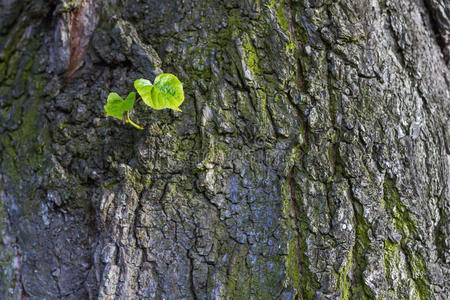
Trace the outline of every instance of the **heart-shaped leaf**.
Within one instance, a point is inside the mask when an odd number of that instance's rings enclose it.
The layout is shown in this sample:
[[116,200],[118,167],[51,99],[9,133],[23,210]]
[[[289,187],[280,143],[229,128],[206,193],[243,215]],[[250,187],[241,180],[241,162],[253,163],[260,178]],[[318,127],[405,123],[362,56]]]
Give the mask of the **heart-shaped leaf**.
[[175,75],[167,73],[156,76],[153,86],[147,79],[137,79],[134,84],[136,89],[146,104],[153,108],[158,110],[160,109],[169,108],[174,110],[181,111],[179,107],[184,100],[184,96],[183,85]]
[[134,92],[129,93],[129,94],[125,100],[124,100],[116,93],[110,93],[108,96],[107,103],[104,107],[105,110],[107,114],[107,116],[111,116],[121,120],[123,120],[124,116],[124,113],[129,111],[133,108],[135,100],[136,94],[135,92]]

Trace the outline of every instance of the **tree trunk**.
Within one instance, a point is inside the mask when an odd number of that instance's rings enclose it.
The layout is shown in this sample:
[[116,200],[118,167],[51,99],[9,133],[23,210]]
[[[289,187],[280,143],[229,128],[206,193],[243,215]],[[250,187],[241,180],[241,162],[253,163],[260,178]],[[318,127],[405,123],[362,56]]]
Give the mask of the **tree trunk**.
[[[0,5],[0,228],[3,239],[0,243],[0,299],[446,299],[449,291],[450,112],[448,68],[450,27],[448,0],[338,0],[226,0],[143,1],[133,0],[1,0]],[[137,78],[151,79],[163,72],[176,74],[184,84],[186,98],[179,112],[151,109],[139,103],[132,118],[146,128],[142,131],[105,116],[104,107],[109,91],[126,96]]]

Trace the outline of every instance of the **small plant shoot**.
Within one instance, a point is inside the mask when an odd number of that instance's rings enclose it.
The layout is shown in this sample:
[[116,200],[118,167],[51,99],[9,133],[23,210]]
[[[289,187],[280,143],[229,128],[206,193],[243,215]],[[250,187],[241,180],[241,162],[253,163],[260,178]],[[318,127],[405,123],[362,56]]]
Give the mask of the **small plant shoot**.
[[178,107],[184,102],[184,96],[183,85],[176,76],[172,74],[165,73],[156,77],[153,85],[148,79],[138,79],[133,83],[140,97],[136,101],[136,94],[134,91],[129,93],[124,101],[117,93],[111,92],[108,96],[107,103],[104,107],[107,116],[111,116],[130,124],[139,130],[144,128],[130,120],[129,113],[133,108],[135,103],[142,99],[145,104],[157,110],[168,108],[178,111],[182,110]]

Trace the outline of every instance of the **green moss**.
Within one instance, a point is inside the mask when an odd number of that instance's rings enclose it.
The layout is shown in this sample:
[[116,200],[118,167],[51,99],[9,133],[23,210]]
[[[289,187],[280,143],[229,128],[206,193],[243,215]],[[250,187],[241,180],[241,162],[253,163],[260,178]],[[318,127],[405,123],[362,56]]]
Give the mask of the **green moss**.
[[62,1],[62,5],[60,9],[62,13],[63,12],[69,12],[75,10],[81,5],[82,1],[80,0],[65,0],[67,1]]
[[[300,286],[301,282],[301,271],[300,265],[298,259],[298,241],[295,230],[292,230],[296,227],[295,220],[291,217],[293,214],[293,209],[291,199],[290,190],[290,186],[289,181],[284,181],[281,186],[281,196],[283,200],[283,215],[285,220],[283,225],[286,229],[286,231],[291,231],[294,236],[288,241],[287,246],[287,255],[285,259],[286,276],[286,280],[285,285],[290,286],[294,288],[296,294],[300,294],[301,290]],[[290,155],[290,164],[293,164],[295,157],[292,155]]]
[[221,46],[222,48],[227,47],[231,44],[232,39],[239,37],[241,32],[245,31],[245,24],[243,23],[241,13],[239,9],[233,9],[228,12],[229,16],[227,22],[228,23],[227,27],[219,31],[217,35],[215,40],[208,40],[209,46],[213,49],[218,49],[217,45]]
[[285,5],[285,1],[283,0],[279,1],[275,0],[273,0],[268,3],[267,7],[271,10],[275,10],[277,19],[278,22],[283,29],[283,30],[288,32],[289,30],[289,23],[285,15],[284,9]]
[[255,104],[256,109],[258,114],[258,118],[262,118],[261,119],[267,129],[266,130],[265,134],[268,134],[268,130],[267,126],[270,126],[272,122],[271,122],[269,114],[267,110],[267,97],[264,91],[260,90],[256,90],[256,97],[257,101]]
[[[32,67],[34,64],[34,59],[33,57],[29,57],[21,77],[21,79],[25,82],[27,81],[31,73]],[[35,80],[40,80],[38,79],[37,79]]]
[[[384,183],[384,205],[387,210],[391,212],[392,217],[392,223],[397,230],[402,233],[402,240],[401,242],[402,248],[406,256],[406,262],[408,263],[412,278],[414,282],[416,290],[420,299],[431,299],[431,293],[428,279],[427,278],[427,271],[426,264],[422,256],[418,253],[411,250],[407,245],[406,241],[415,237],[417,234],[416,228],[417,224],[406,207],[401,201],[400,194],[395,185],[394,181],[390,179],[386,179]],[[386,258],[387,270],[391,270],[395,265],[395,263],[388,263],[397,257],[393,256],[400,246],[393,246],[388,243],[385,248],[385,254]]]
[[[23,116],[22,121],[22,126],[11,134],[11,138],[19,144],[21,154],[30,153],[38,153],[38,144],[34,142],[37,136],[39,114],[38,107],[38,101],[31,101],[30,105],[26,109]],[[27,156],[27,162],[28,166],[32,168],[37,168],[40,166],[39,161],[41,160],[33,155]],[[15,105],[19,105],[22,103],[18,103]]]
[[17,158],[17,153],[15,149],[11,144],[11,139],[8,135],[4,134],[5,135],[1,135],[0,139],[0,143],[4,148],[6,150],[5,153],[6,154],[9,156],[9,159],[14,160],[18,159]]
[[[288,243],[288,255],[286,259],[286,266],[288,279],[298,294],[302,294],[305,299],[313,299],[320,286],[315,277],[308,266],[310,265],[309,258],[305,253],[308,248],[307,240],[307,232],[309,232],[309,225],[304,220],[308,219],[304,210],[301,209],[301,205],[297,201],[297,206],[299,210],[297,214],[298,219],[293,219],[291,228],[297,227],[300,233],[300,237],[294,232],[294,236]],[[290,183],[286,182],[283,188],[283,192],[285,207],[284,211],[296,209],[292,205],[292,200],[301,198],[301,190],[297,187],[294,188],[294,195],[291,195],[291,190]],[[295,157],[291,157],[292,161],[297,160],[299,156]],[[295,149],[292,154],[297,154]],[[288,216],[293,214],[288,211]]]
[[[308,247],[306,240],[306,234],[300,235],[300,245],[301,249],[299,249],[300,253],[300,260],[302,272],[301,276],[302,276],[301,282],[302,284],[304,296],[308,299],[313,299],[316,292],[320,287],[319,283],[315,280],[315,274],[311,272],[310,268],[308,267],[310,263],[308,258],[305,254],[305,252]],[[309,228],[307,223],[303,221],[300,221],[300,232],[304,233],[308,232]],[[307,216],[301,213],[299,217],[300,220],[307,220]]]
[[413,253],[408,253],[408,259],[409,257],[408,263],[409,263],[412,275],[415,285],[417,291],[419,295],[420,299],[424,300],[427,299],[433,299],[432,294],[430,290],[430,286],[429,281],[427,278],[427,271],[426,264],[423,258],[420,254],[416,252],[411,252]]
[[232,9],[229,14],[228,22],[230,27],[232,28],[235,33],[236,31],[237,30],[244,30],[245,28],[245,24],[242,19],[242,15],[240,9]]
[[[38,76],[32,76],[30,71],[33,65],[33,60],[30,56],[21,69],[22,75],[18,80],[23,81],[31,81],[34,86],[32,96],[23,96],[11,102],[11,107],[10,114],[14,113],[12,117],[16,122],[20,122],[20,127],[8,134],[3,135],[0,141],[0,148],[4,148],[1,159],[2,160],[1,167],[9,177],[10,187],[18,187],[14,190],[9,191],[15,194],[16,197],[24,199],[20,215],[29,218],[39,210],[40,203],[31,200],[37,198],[39,191],[33,186],[28,190],[27,195],[23,194],[25,189],[20,188],[24,183],[24,178],[31,178],[36,175],[41,175],[44,170],[45,161],[44,148],[51,145],[51,140],[46,129],[42,127],[41,113],[39,111],[39,107],[43,100],[41,96],[41,92],[46,82],[45,78]],[[15,76],[15,72],[9,75]],[[12,56],[16,57],[17,53]]]
[[276,1],[274,2],[278,2],[277,14],[277,18],[280,25],[283,29],[284,30],[287,32],[289,31],[289,23],[286,17],[285,18],[284,5],[284,1],[279,1],[281,2]]
[[397,268],[399,263],[400,257],[400,245],[389,241],[390,240],[386,240],[385,242],[384,253],[383,258],[386,271],[389,273],[395,268]]
[[6,63],[2,62],[4,63],[0,63],[0,82],[3,82],[6,77],[6,69],[7,71]]
[[411,216],[407,209],[402,203],[400,199],[400,195],[395,185],[394,181],[390,179],[386,179],[384,183],[384,204],[391,213],[393,217],[393,224],[396,229],[403,233],[405,237],[410,236],[413,232],[415,235],[416,229],[416,222]]
[[[392,282],[389,274],[401,274],[407,271],[401,268],[400,254],[402,250],[402,245],[388,241],[385,241],[384,254],[383,258],[388,281],[390,285],[395,287],[392,291],[388,291],[386,297],[394,299],[403,293],[403,290],[408,289],[409,283],[402,280],[398,282]],[[405,251],[406,258],[406,262],[409,266],[411,273],[411,278],[414,283],[415,291],[415,297],[424,300],[433,298],[430,289],[429,282],[426,277],[426,265],[422,256],[416,252]]]
[[341,299],[345,300],[346,299],[350,299],[351,291],[351,283],[349,280],[349,273],[350,273],[352,269],[353,251],[353,247],[349,250],[349,254],[346,259],[346,260],[342,265],[338,273],[338,284],[340,292]]
[[394,298],[398,293],[396,283],[392,282],[390,275],[395,273],[402,272],[402,270],[399,270],[400,262],[400,245],[386,240],[384,248],[383,260],[385,271],[387,275],[386,277],[388,281],[390,286],[391,286],[395,289],[387,292],[389,293],[385,296],[390,298]]
[[20,55],[16,52],[9,58],[8,63],[8,67],[6,70],[6,77],[11,79],[15,77],[15,75],[17,72],[17,67],[19,63],[19,61]]
[[280,1],[273,0],[275,1],[271,1],[268,5],[268,8],[275,11],[275,14],[278,22],[281,27],[289,36],[290,38],[288,43],[287,41],[285,48],[287,53],[291,55],[295,55],[296,53],[296,44],[293,36],[292,35],[291,31],[289,28],[289,21],[287,17],[286,16],[286,10],[285,6],[286,4],[284,0]]
[[360,266],[365,265],[365,261],[363,257],[367,249],[370,245],[370,240],[368,236],[369,227],[367,223],[361,214],[356,214],[357,224],[356,228],[357,240],[357,244],[358,246],[355,250],[357,255],[355,258]]
[[233,256],[230,257],[232,260],[230,267],[229,267],[226,285],[226,299],[250,299],[250,284],[251,278],[248,270],[245,263],[245,258],[248,251],[242,246],[237,246],[234,250]]
[[249,70],[252,72],[254,76],[261,75],[258,64],[259,63],[259,59],[255,49],[252,44],[250,38],[247,33],[243,33],[241,39],[242,37],[242,45],[244,52],[245,57],[244,60]]
[[370,227],[367,222],[363,215],[361,214],[362,208],[358,209],[355,209],[356,223],[356,243],[354,247],[354,258],[355,264],[353,264],[353,270],[354,280],[350,288],[351,294],[355,299],[373,299],[374,296],[370,289],[365,285],[362,272],[367,264],[367,259],[366,261],[365,255],[371,244],[369,237]]
[[285,48],[287,53],[291,54],[289,55],[294,55],[296,50],[295,47],[295,42],[291,40],[287,44],[286,42],[286,46]]
[[299,290],[300,284],[300,266],[298,262],[297,253],[298,253],[297,244],[297,237],[291,239],[288,243],[288,254],[286,260],[286,270],[288,278],[289,283],[293,286],[297,294],[300,293],[300,288]]

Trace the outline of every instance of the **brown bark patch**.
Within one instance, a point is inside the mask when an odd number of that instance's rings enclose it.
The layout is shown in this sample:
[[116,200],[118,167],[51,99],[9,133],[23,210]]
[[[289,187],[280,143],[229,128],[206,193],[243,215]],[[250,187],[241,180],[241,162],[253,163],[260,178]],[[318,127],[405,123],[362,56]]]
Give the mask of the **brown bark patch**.
[[83,59],[89,44],[91,35],[95,29],[98,19],[95,4],[93,0],[85,0],[80,5],[72,14],[70,25],[70,59],[68,68],[66,72],[66,77],[68,83],[83,64]]

